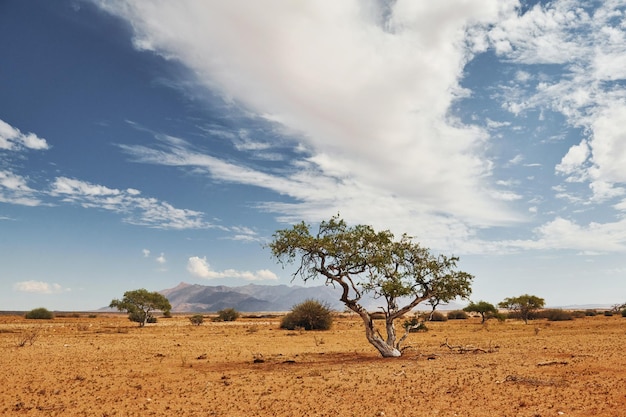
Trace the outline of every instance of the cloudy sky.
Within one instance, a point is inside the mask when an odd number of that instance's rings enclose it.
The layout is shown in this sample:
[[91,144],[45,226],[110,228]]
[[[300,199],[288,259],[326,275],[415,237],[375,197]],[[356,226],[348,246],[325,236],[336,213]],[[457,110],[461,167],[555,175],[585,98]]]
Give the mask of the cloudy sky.
[[41,307],[65,310],[99,309],[129,289],[161,290],[185,282],[210,285],[289,284],[292,270],[279,267],[264,247],[276,230],[302,220],[314,224],[339,212],[346,221],[409,234],[434,252],[461,256],[460,268],[475,275],[473,299],[496,303],[507,297],[529,293],[544,297],[549,305],[626,302],[626,2],[622,0],[583,1],[445,0],[434,2],[365,0],[290,2],[269,0],[261,2],[192,0],[166,1],[11,0],[0,2],[0,311]]

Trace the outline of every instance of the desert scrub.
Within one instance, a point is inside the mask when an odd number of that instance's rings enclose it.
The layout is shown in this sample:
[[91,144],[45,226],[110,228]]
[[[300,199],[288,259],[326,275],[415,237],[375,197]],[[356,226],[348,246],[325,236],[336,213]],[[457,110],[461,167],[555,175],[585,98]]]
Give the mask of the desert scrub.
[[201,325],[204,321],[204,319],[203,315],[199,314],[198,314],[191,316],[189,319],[191,323],[197,326]]
[[437,311],[435,311],[430,315],[429,320],[429,321],[438,322],[444,322],[448,320],[448,317],[442,313]]
[[30,311],[25,314],[25,318],[28,319],[53,319],[54,317],[53,313],[46,309],[47,308],[40,307],[42,308],[37,308]]
[[540,315],[548,319],[548,321],[566,321],[573,320],[574,318],[571,312],[560,309],[549,309],[543,311]]
[[293,330],[299,328],[307,330],[329,330],[333,322],[332,311],[328,305],[315,300],[305,300],[305,301],[292,307],[291,312],[284,316],[281,322],[280,327],[284,329]]
[[213,320],[215,321],[224,322],[237,320],[240,316],[239,312],[233,308],[227,308],[217,312],[217,317]]
[[451,320],[460,319],[468,319],[468,314],[465,312],[461,310],[455,310],[447,313],[447,318]]

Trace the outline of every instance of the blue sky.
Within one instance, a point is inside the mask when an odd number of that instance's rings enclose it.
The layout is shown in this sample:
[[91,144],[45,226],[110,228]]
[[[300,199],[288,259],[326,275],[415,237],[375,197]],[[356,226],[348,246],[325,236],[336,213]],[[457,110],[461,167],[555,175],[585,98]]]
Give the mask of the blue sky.
[[291,270],[279,267],[264,247],[274,231],[301,220],[314,224],[339,212],[346,221],[409,234],[435,252],[461,256],[461,268],[475,275],[473,299],[494,302],[528,292],[545,298],[549,305],[625,302],[626,292],[626,4],[623,0],[530,2],[505,0],[418,2],[405,0],[286,3],[278,1],[31,1],[7,0],[0,7],[0,310],[25,310],[41,306],[61,310],[98,309],[131,288],[166,289],[182,281],[210,285],[289,284]]

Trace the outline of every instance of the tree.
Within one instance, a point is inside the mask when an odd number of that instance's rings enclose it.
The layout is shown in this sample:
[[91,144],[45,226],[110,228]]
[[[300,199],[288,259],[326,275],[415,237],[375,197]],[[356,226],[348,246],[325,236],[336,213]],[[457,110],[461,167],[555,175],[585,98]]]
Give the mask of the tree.
[[201,325],[204,321],[204,319],[203,315],[199,314],[198,314],[191,316],[189,319],[191,323],[197,326]]
[[523,320],[527,324],[532,313],[544,307],[545,303],[545,299],[532,295],[525,294],[520,296],[507,298],[499,303],[499,307],[518,312]]
[[112,300],[109,307],[128,312],[130,321],[139,323],[139,327],[143,327],[148,322],[152,322],[156,318],[152,315],[152,311],[159,310],[165,313],[169,313],[172,308],[167,298],[158,292],[149,292],[145,289],[139,289],[125,292],[122,300],[116,299]]
[[[376,232],[371,226],[363,225],[349,226],[337,215],[328,220],[321,222],[316,236],[311,234],[310,226],[302,222],[288,229],[278,230],[273,236],[273,241],[268,245],[277,260],[284,265],[298,260],[298,268],[293,274],[294,279],[298,276],[305,281],[321,277],[325,279],[327,285],[338,286],[341,291],[340,301],[348,308],[358,314],[363,322],[367,340],[385,357],[401,357],[400,345],[408,335],[408,329],[398,341],[394,322],[422,302],[428,302],[435,308],[439,303],[450,301],[458,297],[469,297],[473,275],[455,269],[459,258],[433,255],[405,234],[398,240],[394,240],[394,235],[389,231]],[[367,294],[383,301],[385,305],[380,307],[384,314],[386,334],[385,339],[376,327],[372,315],[361,304],[362,297]]]
[[481,323],[485,322],[487,313],[491,313],[496,314],[498,311],[494,305],[485,301],[479,301],[478,303],[470,302],[470,304],[462,310],[469,312],[476,312],[480,314],[482,319]]

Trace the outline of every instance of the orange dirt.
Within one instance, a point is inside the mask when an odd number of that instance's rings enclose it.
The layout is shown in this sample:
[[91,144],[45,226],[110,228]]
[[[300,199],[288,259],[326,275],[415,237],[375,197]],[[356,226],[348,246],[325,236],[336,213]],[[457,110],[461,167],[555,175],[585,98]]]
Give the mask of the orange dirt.
[[[94,318],[80,317],[58,317],[53,320],[28,320],[13,316],[0,316],[0,414],[10,416],[349,416],[361,417],[388,416],[626,416],[626,356],[624,350],[626,319],[621,317],[587,317],[568,322],[534,321],[527,325],[517,321],[480,323],[477,318],[428,324],[429,332],[411,334],[405,344],[409,346],[401,358],[382,359],[366,340],[358,318],[339,318],[328,332],[304,332],[279,330],[278,319],[240,319],[236,322],[191,325],[186,315],[159,319],[159,323],[141,329],[121,315],[100,315]],[[447,340],[449,345],[482,348],[474,353],[460,353],[441,344]]]

